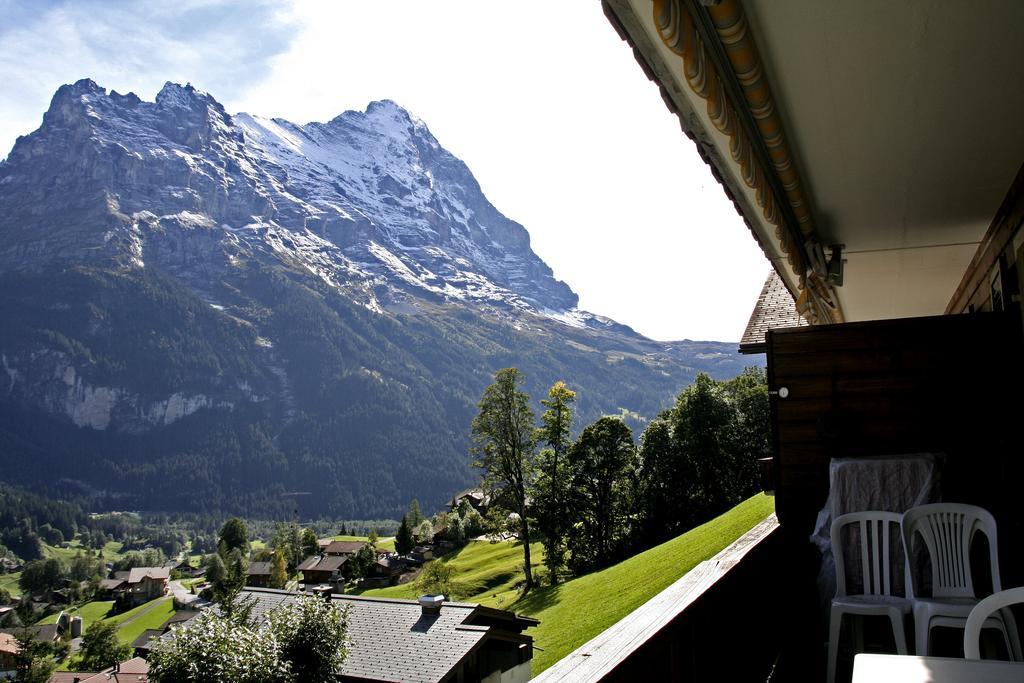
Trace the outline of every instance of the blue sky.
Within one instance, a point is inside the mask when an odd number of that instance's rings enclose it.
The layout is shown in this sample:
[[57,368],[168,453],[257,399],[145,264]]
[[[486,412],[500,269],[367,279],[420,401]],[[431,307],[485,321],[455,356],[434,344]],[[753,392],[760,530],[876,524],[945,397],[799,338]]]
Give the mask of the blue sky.
[[505,214],[525,225],[540,256],[580,295],[582,308],[614,318],[656,339],[738,340],[769,266],[730,203],[645,76],[594,0],[520,0],[502,3],[473,0],[418,1],[292,0],[237,2],[210,0],[36,2],[0,0],[0,157],[7,155],[17,136],[36,129],[56,88],[87,76],[107,88],[151,100],[165,81],[188,82],[211,93],[231,112],[245,111],[297,121],[328,120],[346,109],[363,109],[370,100],[391,98],[424,120],[442,144],[466,161],[491,201]]

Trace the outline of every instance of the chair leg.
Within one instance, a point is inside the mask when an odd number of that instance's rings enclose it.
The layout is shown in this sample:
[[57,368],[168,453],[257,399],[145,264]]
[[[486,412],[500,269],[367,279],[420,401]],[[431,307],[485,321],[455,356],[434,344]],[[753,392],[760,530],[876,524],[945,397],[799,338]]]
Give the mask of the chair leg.
[[861,615],[857,615],[854,619],[854,652],[855,654],[864,652],[864,625],[865,617]]
[[904,615],[898,610],[894,609],[890,611],[890,615],[897,652],[900,655],[908,655],[906,637],[904,627]]
[[1013,661],[1024,661],[1024,655],[1022,655],[1020,637],[1014,617],[1009,609],[1002,609],[1001,613],[1006,629],[1006,635],[1008,639],[1010,658]]
[[919,619],[917,614],[915,614],[915,655],[920,656],[927,656],[929,647],[930,625],[930,619],[925,616],[925,618]]
[[828,668],[827,683],[835,683],[839,640],[841,631],[843,612],[834,608],[831,610],[828,649]]

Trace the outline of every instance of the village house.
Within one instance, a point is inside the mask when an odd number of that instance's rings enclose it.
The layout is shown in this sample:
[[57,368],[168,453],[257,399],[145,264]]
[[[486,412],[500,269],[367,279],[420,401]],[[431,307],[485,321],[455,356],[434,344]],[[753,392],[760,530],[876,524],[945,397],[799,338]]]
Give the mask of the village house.
[[474,509],[482,515],[485,515],[490,502],[490,497],[484,492],[482,488],[472,488],[459,492],[449,501],[448,506],[451,511],[458,509],[461,503],[465,501]]
[[167,594],[170,571],[167,567],[140,567],[124,571],[116,572],[113,578],[105,580],[100,583],[100,589],[110,593],[121,608],[134,607]]
[[0,633],[0,679],[13,677],[16,664],[16,660],[19,649],[15,636],[8,633]]
[[[339,607],[347,606],[348,632],[352,641],[346,658],[337,677],[338,681],[363,683],[408,680],[426,683],[456,681],[462,683],[487,682],[521,683],[529,680],[533,646],[532,637],[524,634],[525,630],[538,624],[536,620],[519,616],[511,612],[470,604],[443,601],[443,596],[431,596],[415,601],[332,594],[323,596]],[[268,589],[246,589],[243,594],[255,598],[252,618],[260,623],[276,607],[296,599],[299,594]]]
[[364,546],[368,543],[364,541],[343,541],[335,540],[328,544],[323,551],[324,554],[330,556],[353,556]]
[[246,585],[256,587],[266,587],[270,584],[272,568],[272,562],[268,561],[260,561],[256,562],[251,562],[247,570]]
[[49,678],[47,683],[147,683],[149,666],[145,659],[136,657],[98,672],[56,672]]
[[301,584],[312,584],[335,583],[341,576],[340,570],[348,559],[348,555],[336,555],[334,556],[312,556],[303,561],[296,569],[302,573]]

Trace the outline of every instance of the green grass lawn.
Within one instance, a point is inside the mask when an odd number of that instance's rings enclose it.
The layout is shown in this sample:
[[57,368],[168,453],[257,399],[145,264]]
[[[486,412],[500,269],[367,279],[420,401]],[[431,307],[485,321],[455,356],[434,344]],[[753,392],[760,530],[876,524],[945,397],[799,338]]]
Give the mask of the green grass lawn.
[[22,593],[18,583],[21,573],[22,572],[16,572],[14,573],[4,574],[0,575],[0,589],[5,589],[15,598],[20,597]]
[[[472,541],[461,548],[444,556],[444,560],[453,567],[456,587],[454,598],[470,602],[476,602],[497,607],[506,607],[518,597],[517,587],[523,580],[523,551],[521,543],[503,542]],[[398,598],[414,598],[419,595],[414,583],[364,591],[362,595]],[[532,543],[531,548],[531,566],[538,570],[543,558],[541,543]]]
[[123,643],[131,643],[144,631],[148,629],[159,629],[174,613],[173,600],[165,600],[129,623],[125,624],[118,629],[117,634],[119,640]]
[[541,624],[530,632],[538,649],[532,667],[534,676],[550,666],[667,587],[699,563],[715,555],[774,511],[774,498],[758,494],[718,517],[678,537],[606,569],[571,580],[555,587],[546,586],[532,591],[508,608],[521,614],[539,619]]
[[[537,674],[613,624],[674,582],[699,563],[715,555],[774,511],[774,499],[759,493],[721,516],[678,537],[601,571],[567,581],[557,587],[543,586],[520,598],[518,590],[522,580],[522,547],[520,543],[474,541],[443,558],[454,568],[458,599],[510,610],[539,619],[541,624],[530,632],[538,649],[533,661],[533,675]],[[399,598],[416,598],[418,591],[412,583],[365,591],[362,595]],[[540,543],[531,544],[532,564],[538,569],[543,557]],[[543,579],[543,568],[534,575]]]
[[[91,601],[76,607],[69,608],[65,611],[72,616],[81,616],[83,620],[83,630],[96,621],[105,619],[113,608],[114,601]],[[49,624],[56,623],[59,613],[54,613],[43,618],[36,624]]]

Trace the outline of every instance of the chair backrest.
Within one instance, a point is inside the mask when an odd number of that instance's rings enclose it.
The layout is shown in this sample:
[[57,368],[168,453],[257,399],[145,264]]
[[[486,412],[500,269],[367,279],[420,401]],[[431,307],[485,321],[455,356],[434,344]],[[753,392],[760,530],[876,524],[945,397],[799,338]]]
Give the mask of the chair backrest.
[[1024,603],[1024,586],[995,593],[980,601],[971,611],[967,620],[964,633],[964,650],[966,659],[980,659],[980,632],[985,622],[991,614],[1011,604]]
[[975,533],[980,532],[986,536],[989,548],[993,590],[997,592],[1001,589],[999,574],[996,527],[995,519],[986,509],[971,505],[950,503],[937,503],[912,508],[903,515],[902,530],[906,557],[911,558],[915,535],[920,535],[929,554],[932,572],[932,596],[938,598],[975,597],[970,561],[970,549]]
[[847,595],[847,570],[842,542],[842,530],[847,526],[856,524],[859,531],[859,538],[861,565],[861,573],[864,595],[892,595],[892,565],[891,548],[894,541],[898,550],[901,517],[898,513],[879,511],[866,511],[845,514],[838,517],[833,521],[831,528],[831,540],[836,570],[837,597]]

